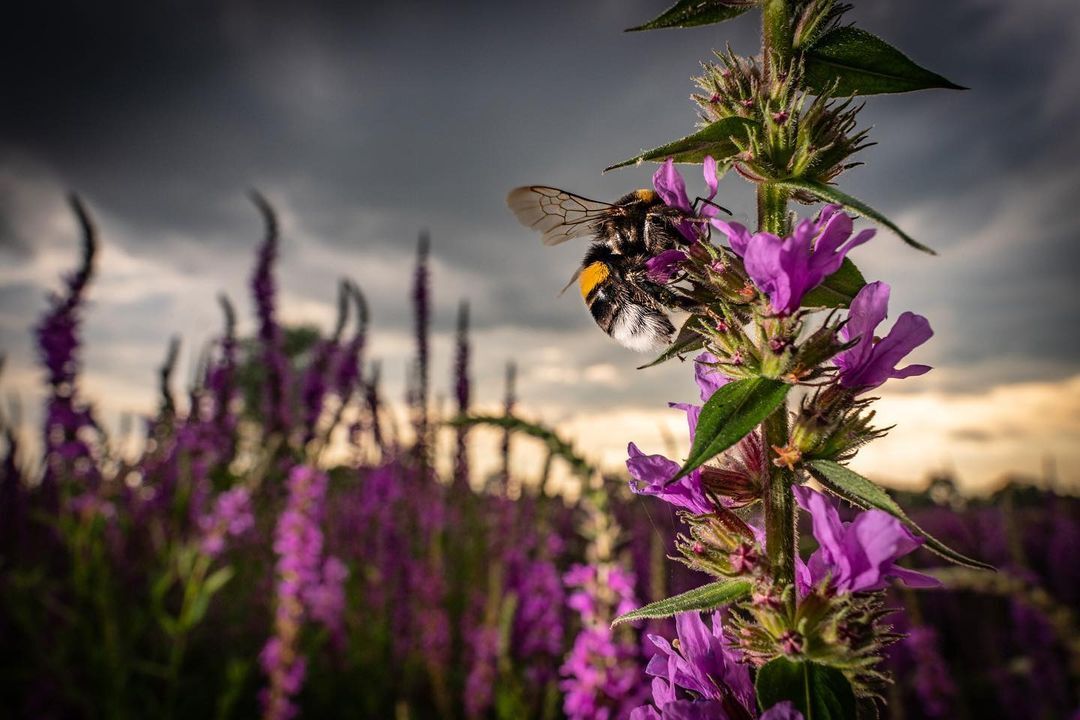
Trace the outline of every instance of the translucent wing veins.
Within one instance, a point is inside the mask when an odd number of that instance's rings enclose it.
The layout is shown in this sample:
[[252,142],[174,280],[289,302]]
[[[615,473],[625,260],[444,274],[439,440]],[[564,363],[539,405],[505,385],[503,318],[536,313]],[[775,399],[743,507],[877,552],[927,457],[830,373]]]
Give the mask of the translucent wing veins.
[[527,186],[513,189],[507,197],[507,204],[520,222],[524,225],[542,233],[542,240],[545,245],[557,245],[569,239],[592,234],[595,222],[611,212],[615,206],[609,203],[592,200],[555,188],[544,186]]

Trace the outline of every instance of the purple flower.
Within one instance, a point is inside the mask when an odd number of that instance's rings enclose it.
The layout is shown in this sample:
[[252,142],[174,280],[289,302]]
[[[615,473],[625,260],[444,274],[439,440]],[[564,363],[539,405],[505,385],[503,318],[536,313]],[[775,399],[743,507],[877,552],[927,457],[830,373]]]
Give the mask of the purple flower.
[[[638,648],[632,637],[617,633],[610,625],[611,613],[619,614],[637,607],[633,574],[616,565],[595,566],[575,565],[564,577],[564,584],[575,589],[567,604],[580,613],[583,625],[559,671],[563,678],[559,685],[564,694],[563,710],[570,720],[616,720],[627,716],[629,710],[641,701],[642,676],[638,662]],[[614,608],[609,606],[612,596],[616,600]]]
[[682,263],[690,257],[683,250],[671,249],[662,252],[646,261],[646,275],[650,281],[660,284],[667,284],[678,272]]
[[731,378],[720,373],[715,366],[719,359],[707,351],[694,358],[694,364],[695,380],[700,392],[702,403],[707,402],[718,389],[731,382]]
[[949,717],[957,691],[947,663],[940,653],[938,632],[933,628],[923,624],[910,629],[903,643],[910,653],[914,662],[914,670],[913,685],[922,707],[927,716],[935,718]]
[[782,239],[770,233],[760,232],[750,235],[744,226],[711,218],[711,224],[728,235],[732,250],[743,257],[746,271],[757,287],[768,296],[774,312],[785,315],[795,312],[800,306],[804,295],[817,286],[827,277],[838,270],[846,255],[851,249],[868,241],[876,232],[870,228],[850,239],[853,228],[852,218],[840,211],[838,205],[827,205],[814,221],[804,220],[798,224],[792,236]]
[[[716,163],[712,156],[706,156],[702,164],[704,179],[709,191],[700,212],[696,213],[687,193],[684,179],[674,166],[674,160],[670,158],[654,173],[653,182],[656,191],[667,205],[682,211],[691,217],[698,217],[710,220],[719,213],[719,208],[711,203],[718,190],[718,181]],[[680,232],[689,242],[696,242],[700,237],[693,221],[685,220],[678,225]]]
[[851,523],[844,523],[832,503],[822,494],[804,486],[798,486],[793,489],[799,506],[811,514],[814,536],[820,545],[806,565],[798,568],[798,582],[802,590],[826,581],[831,591],[840,594],[884,589],[887,578],[896,578],[911,587],[935,587],[941,584],[936,578],[895,565],[897,559],[917,549],[922,543],[894,517],[880,510],[869,510],[859,513]]
[[307,588],[304,598],[312,618],[323,625],[330,633],[336,645],[342,646],[344,639],[343,614],[345,607],[345,591],[344,584],[350,574],[347,566],[336,556],[328,556],[323,564],[320,582]]
[[[470,372],[469,304],[463,300],[459,308],[453,381],[454,385],[458,415],[466,415],[469,411],[471,395]],[[463,425],[457,428],[453,476],[454,486],[460,491],[465,491],[468,487],[470,473],[467,441],[468,427]]]
[[261,345],[263,366],[265,374],[263,390],[264,394],[263,404],[265,426],[268,431],[286,432],[291,424],[288,405],[289,364],[283,349],[284,337],[282,330],[276,319],[276,285],[273,272],[278,253],[278,227],[276,217],[271,206],[261,195],[255,194],[253,199],[263,215],[266,226],[266,237],[258,249],[256,266],[251,279],[251,285],[259,327],[258,334]]
[[924,343],[934,334],[925,317],[909,312],[902,313],[886,337],[879,340],[874,337],[875,328],[886,318],[890,289],[888,284],[879,281],[865,285],[851,302],[848,321],[840,331],[841,338],[846,342],[858,339],[854,346],[836,355],[833,360],[840,372],[840,384],[845,387],[869,390],[878,387],[890,378],[903,378],[925,374],[932,368],[926,365],[912,365],[899,369],[895,366],[915,348]]
[[64,278],[64,292],[50,295],[50,308],[35,330],[40,356],[47,373],[48,394],[43,432],[44,466],[43,489],[46,495],[46,505],[53,505],[60,475],[76,477],[94,488],[101,478],[93,452],[87,441],[87,433],[98,428],[89,408],[78,400],[77,383],[80,366],[79,360],[81,312],[88,286],[92,278],[97,247],[96,233],[88,212],[76,196],[71,196],[70,202],[83,231],[83,251],[79,267]]
[[483,625],[476,629],[471,642],[473,657],[473,662],[466,679],[464,703],[467,718],[482,717],[491,706],[494,687],[498,677],[499,631],[497,627]]
[[[343,599],[334,595],[347,573],[341,562],[323,564],[323,535],[321,527],[328,479],[326,474],[308,466],[296,466],[290,471],[288,479],[288,500],[275,529],[273,548],[277,556],[276,571],[277,578],[274,632],[260,656],[260,662],[271,683],[262,694],[264,717],[278,719],[292,718],[297,710],[291,699],[299,692],[305,673],[305,661],[298,646],[298,636],[307,615],[318,613],[317,619],[326,622],[338,604],[343,605]],[[317,606],[310,607],[313,594]]]
[[218,496],[211,512],[198,518],[198,525],[203,534],[200,545],[203,553],[212,556],[217,556],[224,550],[226,536],[239,537],[255,526],[248,489],[241,487],[237,487],[222,493]]
[[771,707],[760,716],[760,720],[805,720],[801,712],[797,710],[793,703],[789,701],[783,701]]
[[700,482],[700,471],[695,470],[675,483],[670,482],[679,470],[679,464],[661,455],[645,455],[632,441],[628,446],[628,459],[626,463],[631,479],[630,489],[636,494],[656,496],[663,501],[696,514],[712,513],[713,505],[705,494]]
[[756,702],[748,668],[741,660],[740,654],[729,645],[723,635],[721,612],[713,613],[711,630],[706,624],[698,611],[676,614],[677,649],[665,638],[655,635],[648,636],[660,651],[649,660],[647,673],[653,676],[653,704],[636,709],[630,720],[674,720],[700,718],[750,719],[754,717]]
[[[713,512],[714,506],[707,496],[701,484],[701,469],[695,470],[675,483],[670,482],[679,470],[680,464],[661,455],[646,455],[632,441],[628,446],[627,468],[632,479],[630,485],[631,490],[638,494],[653,495],[671,504],[697,514]],[[707,352],[699,354],[694,360],[695,378],[702,401],[706,402],[718,388],[728,383],[730,379],[720,374],[711,364],[718,361],[714,356]],[[686,411],[690,439],[693,443],[701,406],[685,403],[672,403],[671,406]]]

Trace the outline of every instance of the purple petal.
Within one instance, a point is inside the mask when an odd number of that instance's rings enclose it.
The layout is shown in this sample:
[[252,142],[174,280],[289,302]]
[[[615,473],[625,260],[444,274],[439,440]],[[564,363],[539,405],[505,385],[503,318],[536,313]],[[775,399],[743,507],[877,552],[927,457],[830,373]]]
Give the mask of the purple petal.
[[829,566],[835,568],[834,575],[841,576],[846,575],[849,569],[849,563],[843,546],[844,527],[837,511],[824,495],[804,486],[797,486],[793,488],[798,505],[811,514],[813,535],[819,544],[819,549],[811,558],[810,568],[813,582],[817,583],[823,578],[821,570],[815,567],[815,563],[820,567]]
[[682,262],[688,260],[688,255],[681,250],[671,249],[660,253],[646,261],[646,275],[654,283],[665,284],[669,282],[679,270]]
[[810,577],[815,584],[827,578],[834,592],[843,593],[878,590],[884,588],[887,578],[896,578],[915,587],[929,587],[939,584],[935,579],[921,573],[896,566],[896,560],[918,548],[922,543],[896,517],[879,510],[869,510],[859,513],[850,524],[840,523],[839,516],[825,496],[805,487],[795,487],[796,502],[811,514],[814,534],[821,546],[811,557],[808,567]]
[[694,358],[695,381],[699,389],[702,402],[707,402],[718,389],[731,382],[730,378],[720,373],[714,366],[719,360],[711,353],[703,352]]
[[718,186],[717,167],[715,159],[711,156],[705,156],[703,163],[703,174],[705,182],[709,190],[709,194],[706,199],[711,201],[718,192]]
[[679,470],[679,465],[673,461],[661,455],[646,455],[633,443],[629,443],[628,448],[628,458],[626,462],[627,468],[632,478],[642,483],[651,485],[667,483]]
[[926,318],[909,312],[902,313],[887,336],[879,342],[874,343],[873,336],[875,329],[886,317],[890,286],[879,282],[869,284],[863,288],[852,302],[847,325],[840,332],[844,340],[859,338],[855,346],[837,355],[833,361],[840,370],[841,386],[866,390],[877,387],[890,378],[900,378],[923,374],[931,368],[925,365],[913,365],[897,370],[896,365],[912,350],[927,341],[934,334]]
[[673,158],[668,158],[666,162],[656,171],[653,177],[654,188],[668,206],[680,209],[688,213],[692,213],[692,208],[686,190],[685,183],[681,175],[674,166]]
[[731,249],[739,256],[744,256],[746,248],[751,240],[751,235],[745,226],[734,222],[729,223],[725,221],[713,218],[709,221],[714,227],[727,235]]
[[662,709],[662,720],[717,720],[728,717],[724,708],[723,703],[717,700],[680,700],[666,704]]
[[804,716],[794,705],[791,701],[784,701],[774,705],[760,716],[760,720],[804,720]]
[[697,514],[712,512],[714,508],[706,496],[700,484],[700,473],[694,472],[674,483],[669,482],[678,473],[679,465],[660,455],[645,456],[634,443],[629,443],[627,467],[632,479],[630,483],[630,490],[637,494],[654,496],[672,505],[686,509]]

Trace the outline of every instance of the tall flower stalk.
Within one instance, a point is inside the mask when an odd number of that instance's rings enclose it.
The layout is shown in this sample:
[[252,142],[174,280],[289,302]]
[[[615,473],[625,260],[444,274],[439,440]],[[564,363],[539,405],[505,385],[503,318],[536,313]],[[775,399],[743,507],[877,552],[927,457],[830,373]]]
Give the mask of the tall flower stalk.
[[[305,620],[312,614],[310,595],[319,593],[322,584],[324,539],[321,526],[328,480],[326,474],[301,464],[289,472],[287,504],[277,523],[274,536],[274,551],[277,556],[274,625],[274,634],[260,653],[260,663],[269,680],[268,687],[262,692],[262,701],[265,720],[286,720],[297,714],[294,699],[302,687],[306,673],[306,660],[299,645]],[[343,577],[338,568],[332,567],[333,581],[339,584]]]
[[258,324],[258,337],[261,344],[262,362],[264,375],[263,390],[263,419],[266,432],[287,433],[291,425],[289,402],[290,369],[284,349],[284,334],[276,316],[277,288],[273,272],[278,253],[279,237],[279,226],[275,212],[267,200],[258,193],[252,193],[252,199],[263,216],[265,227],[265,237],[258,250],[256,267],[251,280],[251,286],[256,308]]
[[[867,131],[858,129],[853,96],[955,85],[918,66],[877,37],[840,22],[848,7],[832,0],[723,0],[680,4],[637,30],[714,24],[760,7],[763,44],[758,58],[739,58],[729,51],[705,67],[695,95],[705,125],[697,132],[612,167],[650,160],[661,163],[652,181],[669,214],[674,247],[654,254],[642,268],[648,281],[662,287],[665,305],[692,313],[675,342],[656,362],[702,350],[693,363],[703,405],[677,405],[688,414],[690,454],[681,464],[630,445],[628,465],[634,492],[653,495],[677,507],[686,529],[675,544],[682,563],[713,576],[712,584],[627,614],[623,619],[652,618],[729,606],[726,647],[755,671],[756,697],[721,708],[726,696],[711,694],[725,683],[696,685],[674,675],[653,685],[656,703],[648,717],[691,717],[688,701],[701,718],[706,701],[717,704],[713,711],[750,717],[790,702],[790,712],[814,717],[854,717],[857,704],[872,702],[886,682],[881,649],[897,638],[885,623],[881,592],[891,578],[919,588],[935,581],[895,562],[922,544],[956,563],[979,565],[923,533],[881,488],[845,467],[861,446],[881,436],[867,393],[888,380],[920,375],[931,369],[923,364],[898,367],[904,356],[933,336],[927,318],[905,311],[884,339],[875,336],[888,311],[889,285],[865,281],[851,258],[876,235],[872,228],[855,232],[853,211],[887,226],[915,248],[928,250],[866,204],[838,190],[833,184],[867,143]],[[756,185],[757,231],[725,219],[713,200],[727,168]],[[799,506],[812,515],[819,548],[806,562],[799,554],[795,517]],[[826,497],[802,485],[810,479],[866,510],[846,525]],[[706,190],[696,202],[674,163],[701,163]],[[788,204],[827,202],[815,216],[798,220]],[[681,620],[680,636],[699,621]],[[794,408],[789,398],[797,387],[803,395]],[[671,661],[694,664],[685,652]]]
[[50,309],[36,329],[37,341],[43,364],[47,371],[48,395],[43,432],[44,466],[43,487],[54,500],[61,477],[71,477],[93,486],[99,478],[86,433],[95,431],[97,426],[90,411],[78,398],[77,383],[80,366],[78,355],[80,315],[87,288],[92,278],[97,247],[97,232],[88,211],[80,199],[73,195],[70,202],[82,234],[82,257],[79,267],[65,279],[65,291],[50,298]]

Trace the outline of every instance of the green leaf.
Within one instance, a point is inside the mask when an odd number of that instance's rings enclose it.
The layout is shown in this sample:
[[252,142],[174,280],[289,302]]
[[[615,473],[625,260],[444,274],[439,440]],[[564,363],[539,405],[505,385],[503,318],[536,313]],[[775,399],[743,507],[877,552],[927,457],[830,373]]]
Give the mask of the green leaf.
[[791,387],[778,380],[759,377],[734,381],[718,389],[702,407],[694,439],[688,459],[671,482],[683,477],[743,438],[782,404]]
[[205,580],[204,591],[208,596],[211,596],[220,590],[234,575],[234,571],[232,567],[227,565],[214,572]]
[[937,254],[934,250],[918,242],[905,233],[895,224],[879,212],[857,199],[842,192],[834,186],[815,181],[803,179],[787,179],[770,182],[778,187],[806,192],[824,201],[838,204],[851,211],[867,217],[887,227],[899,236],[905,242],[915,248],[933,255]]
[[706,156],[711,156],[719,162],[736,154],[741,151],[730,138],[741,136],[746,137],[748,129],[756,127],[756,123],[750,119],[732,116],[717,121],[686,137],[644,152],[639,155],[606,168],[604,172],[640,163],[647,160],[661,162],[671,157],[678,163],[701,163]]
[[776,658],[759,669],[755,685],[759,704],[766,710],[783,701],[791,701],[807,720],[850,720],[856,716],[856,701],[851,685],[840,670],[810,662],[795,662],[782,658]]
[[895,517],[912,530],[925,538],[927,549],[952,562],[957,564],[979,569],[994,570],[993,566],[970,558],[950,548],[926,532],[914,522],[886,491],[871,481],[846,467],[830,460],[810,460],[808,464],[810,472],[823,486],[843,498],[864,509],[872,508],[884,511]]
[[839,269],[824,280],[822,284],[815,288],[805,295],[802,304],[806,307],[817,307],[844,308],[849,307],[851,301],[855,296],[866,284],[863,275],[849,258],[845,258]]
[[751,589],[751,582],[747,580],[722,580],[705,585],[675,596],[651,603],[638,609],[619,616],[612,622],[612,626],[644,619],[654,619],[670,617],[677,613],[696,610],[711,610],[739,599],[749,594]]
[[682,327],[675,341],[654,360],[636,368],[640,370],[658,365],[683,354],[692,352],[704,346],[704,338],[699,334],[691,329],[692,325],[703,318],[695,315],[688,318]]
[[805,80],[811,91],[817,94],[829,93],[838,96],[864,95],[906,92],[931,88],[966,89],[918,65],[898,50],[871,33],[852,27],[838,27],[822,35],[805,53]]
[[679,0],[676,4],[656,18],[642,25],[627,29],[627,32],[669,28],[682,28],[715,24],[737,17],[757,4],[757,0]]

